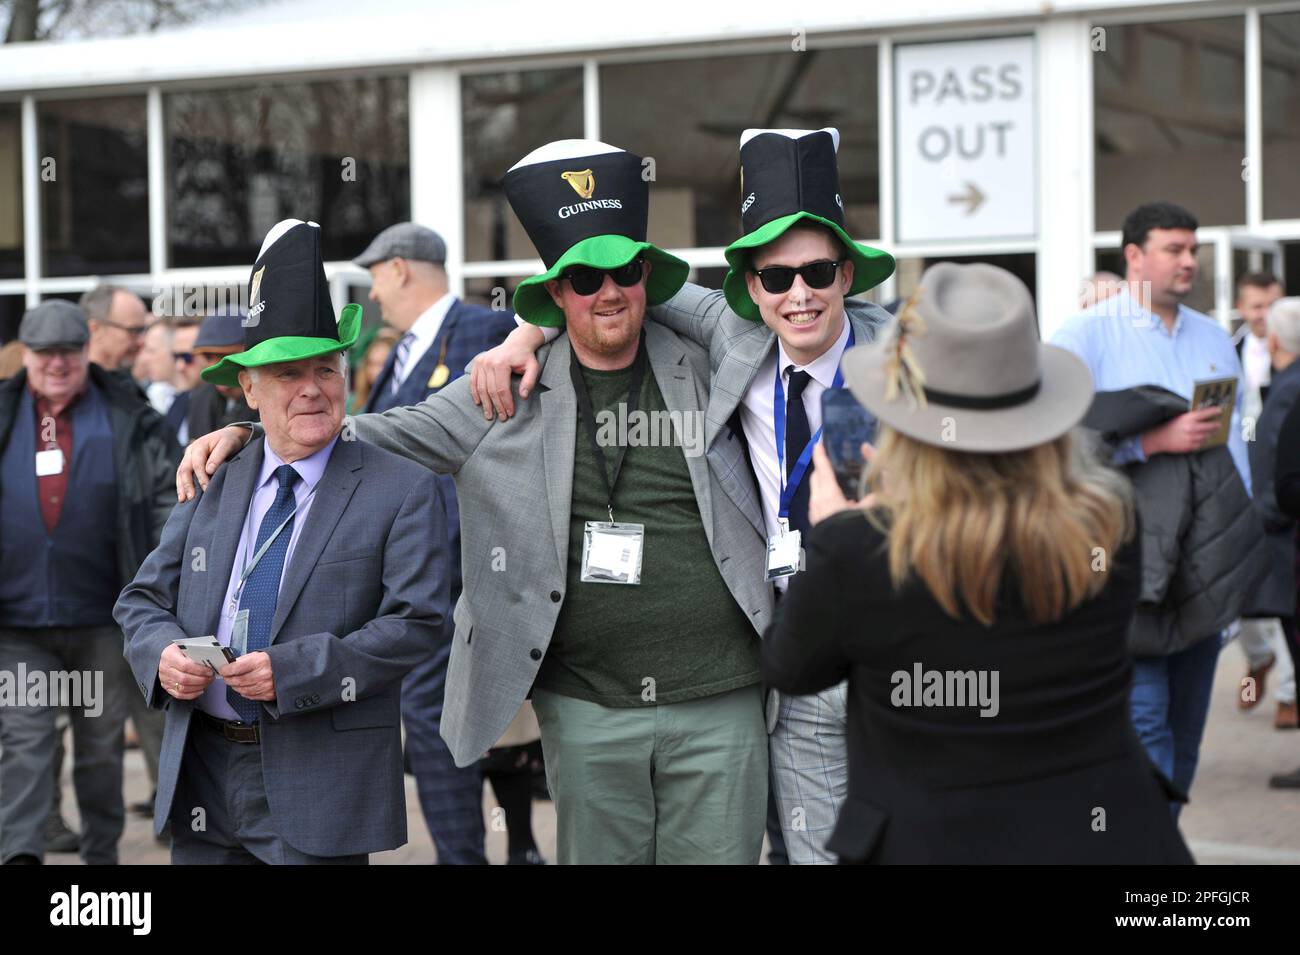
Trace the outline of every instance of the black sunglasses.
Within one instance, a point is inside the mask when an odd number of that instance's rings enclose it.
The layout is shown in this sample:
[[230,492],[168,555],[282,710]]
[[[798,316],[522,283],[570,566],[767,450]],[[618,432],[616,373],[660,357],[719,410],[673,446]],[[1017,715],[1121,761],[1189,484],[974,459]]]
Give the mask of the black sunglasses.
[[195,357],[193,353],[189,352],[173,352],[172,355],[174,360],[188,365],[194,361]]
[[809,288],[822,289],[830,286],[842,261],[823,260],[806,264],[800,267],[774,266],[754,271],[766,292],[775,294],[786,292],[791,288],[796,274],[800,276]]
[[625,288],[636,285],[643,277],[642,258],[639,257],[623,266],[609,270],[584,267],[577,267],[566,271],[560,278],[569,281],[574,292],[580,295],[592,295],[600,290],[607,275],[613,278],[616,284]]

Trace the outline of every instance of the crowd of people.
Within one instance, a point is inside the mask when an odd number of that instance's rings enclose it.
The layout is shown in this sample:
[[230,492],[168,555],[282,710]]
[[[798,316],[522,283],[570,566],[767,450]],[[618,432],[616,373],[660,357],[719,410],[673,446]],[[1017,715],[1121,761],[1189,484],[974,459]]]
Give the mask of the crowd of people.
[[[144,811],[178,863],[360,862],[407,841],[403,770],[412,774],[440,863],[484,863],[483,779],[504,812],[511,864],[542,864],[530,814],[538,790],[554,802],[559,863],[758,863],[808,863],[1192,862],[1177,821],[1193,785],[1220,649],[1236,637],[1245,659],[1237,706],[1259,706],[1272,673],[1276,728],[1294,728],[1300,478],[1300,303],[1268,272],[1238,279],[1236,334],[1185,304],[1198,277],[1195,215],[1167,201],[1133,209],[1122,228],[1124,275],[1094,275],[1083,307],[1042,343],[1031,293],[1017,277],[991,265],[932,264],[911,294],[885,308],[867,301],[896,263],[846,232],[833,130],[758,130],[741,136],[742,234],[725,250],[729,271],[719,291],[688,283],[689,265],[648,241],[649,188],[639,156],[594,140],[560,140],[528,153],[503,179],[506,196],[546,268],[517,286],[512,312],[464,302],[449,291],[444,240],[420,224],[394,224],[357,255],[384,324],[363,330],[360,305],[330,302],[318,225],[289,218],[269,231],[251,271],[247,304],[193,317],[153,317],[133,291],[108,285],[28,311],[0,395],[0,671],[103,673],[102,700],[13,700],[0,704],[0,861],[19,864],[78,847],[85,862],[114,863],[123,826],[122,757],[128,716],[156,790]],[[847,494],[823,445],[823,397],[846,388],[874,426],[859,494]],[[68,726],[81,833],[68,832],[58,800]],[[1300,789],[1300,772],[1280,767],[1270,786]]]

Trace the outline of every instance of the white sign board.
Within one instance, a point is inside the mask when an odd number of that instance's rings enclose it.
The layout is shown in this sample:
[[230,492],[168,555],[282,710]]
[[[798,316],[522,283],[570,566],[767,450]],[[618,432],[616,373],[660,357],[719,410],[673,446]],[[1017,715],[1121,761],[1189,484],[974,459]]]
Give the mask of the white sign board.
[[994,39],[897,45],[895,49],[894,125],[897,240],[903,242],[1035,237],[1037,190],[1034,67],[1035,42],[1032,35]]

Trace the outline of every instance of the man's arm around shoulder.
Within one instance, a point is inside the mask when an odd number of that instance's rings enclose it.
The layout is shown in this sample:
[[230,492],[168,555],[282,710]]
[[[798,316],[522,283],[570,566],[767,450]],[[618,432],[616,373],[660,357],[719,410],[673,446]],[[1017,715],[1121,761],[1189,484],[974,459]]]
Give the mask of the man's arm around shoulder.
[[[382,567],[382,600],[376,617],[356,631],[342,636],[323,631],[268,646],[277,699],[266,707],[282,718],[365,699],[401,680],[410,669],[433,652],[445,625],[449,595],[448,558],[445,533],[429,533],[429,512],[439,493],[434,475],[425,473],[413,480],[392,522],[383,535],[383,557],[372,566]],[[319,703],[300,711],[293,702],[305,696],[319,699]]]

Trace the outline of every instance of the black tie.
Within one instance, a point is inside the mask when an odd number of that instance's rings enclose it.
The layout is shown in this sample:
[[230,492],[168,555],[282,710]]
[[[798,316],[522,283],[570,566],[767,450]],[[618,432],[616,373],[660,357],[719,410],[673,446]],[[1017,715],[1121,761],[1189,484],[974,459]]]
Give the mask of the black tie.
[[[784,451],[787,474],[787,478],[794,470],[799,457],[811,439],[811,430],[802,398],[803,392],[812,379],[806,371],[791,371],[789,375]],[[808,523],[809,485],[808,477],[812,468],[810,464],[794,494],[788,516],[791,528],[807,534],[810,528]]]

